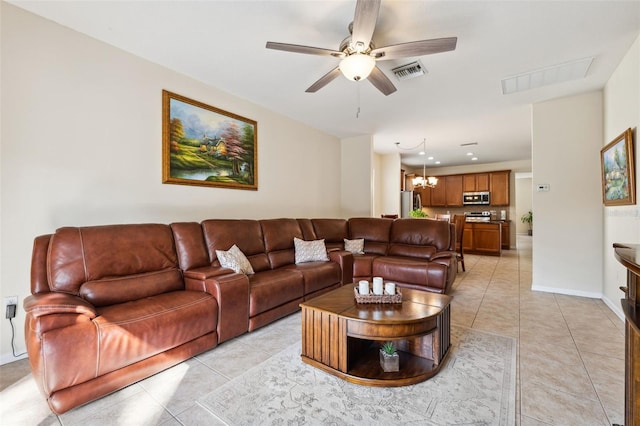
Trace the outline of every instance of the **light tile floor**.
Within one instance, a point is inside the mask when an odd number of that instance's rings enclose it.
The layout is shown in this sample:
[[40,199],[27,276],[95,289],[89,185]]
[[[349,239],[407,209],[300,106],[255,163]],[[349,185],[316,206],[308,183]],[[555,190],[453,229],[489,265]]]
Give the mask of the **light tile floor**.
[[[466,272],[460,273],[454,285],[452,313],[452,321],[460,325],[518,338],[519,344],[517,387],[516,423],[523,426],[542,425],[608,425],[623,422],[624,398],[624,323],[600,300],[536,292],[531,292],[531,237],[521,236],[518,240],[518,250],[504,251],[502,257],[465,256]],[[295,314],[268,326],[225,343],[212,350],[104,398],[59,416],[51,413],[31,378],[27,360],[22,360],[0,366],[0,424],[13,425],[214,425],[211,415],[194,400],[300,339],[300,314]]]

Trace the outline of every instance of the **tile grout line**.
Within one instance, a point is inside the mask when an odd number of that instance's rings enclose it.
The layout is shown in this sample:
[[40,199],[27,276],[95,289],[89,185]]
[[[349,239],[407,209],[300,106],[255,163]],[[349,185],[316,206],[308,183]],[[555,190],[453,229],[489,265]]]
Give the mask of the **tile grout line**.
[[592,389],[596,397],[601,409],[604,416],[611,425],[612,422],[608,415],[600,396],[595,387],[593,380],[585,363],[581,352],[575,340],[574,335],[570,326],[566,318],[560,303],[558,303],[558,299],[556,294],[554,294],[554,299],[559,308],[561,314],[566,325],[572,340],[575,346],[576,351],[581,362],[583,368],[587,376]]

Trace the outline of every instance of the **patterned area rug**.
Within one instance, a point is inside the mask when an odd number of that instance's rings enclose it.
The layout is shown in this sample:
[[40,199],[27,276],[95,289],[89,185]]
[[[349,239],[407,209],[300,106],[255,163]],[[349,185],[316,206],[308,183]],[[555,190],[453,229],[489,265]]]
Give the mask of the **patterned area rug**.
[[199,398],[199,402],[224,422],[230,425],[373,425],[381,424],[414,425],[515,425],[516,355],[516,339],[453,326],[452,331],[452,349],[445,364],[436,376],[420,384],[403,387],[385,388],[363,386],[350,383],[303,363],[300,358],[300,343],[290,347],[232,380],[209,394]]

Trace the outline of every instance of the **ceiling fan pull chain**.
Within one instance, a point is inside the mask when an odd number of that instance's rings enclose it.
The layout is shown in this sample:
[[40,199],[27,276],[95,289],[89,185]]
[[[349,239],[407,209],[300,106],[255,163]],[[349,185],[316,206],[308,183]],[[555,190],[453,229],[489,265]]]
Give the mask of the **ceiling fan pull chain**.
[[356,82],[357,88],[357,110],[356,117],[358,120],[360,113],[360,82]]

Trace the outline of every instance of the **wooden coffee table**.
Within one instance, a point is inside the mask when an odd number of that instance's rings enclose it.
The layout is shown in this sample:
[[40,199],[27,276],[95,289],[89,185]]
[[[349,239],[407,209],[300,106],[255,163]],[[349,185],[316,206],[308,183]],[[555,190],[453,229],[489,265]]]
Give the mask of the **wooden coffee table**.
[[[424,291],[401,288],[403,299],[402,304],[357,304],[354,295],[354,284],[350,284],[300,304],[302,311],[302,350],[301,357],[304,362],[350,382],[371,386],[402,386],[422,382],[437,374],[450,346],[450,303],[453,297]],[[400,372],[384,372],[379,364],[379,346],[386,341],[393,341],[399,350],[400,358]]]

